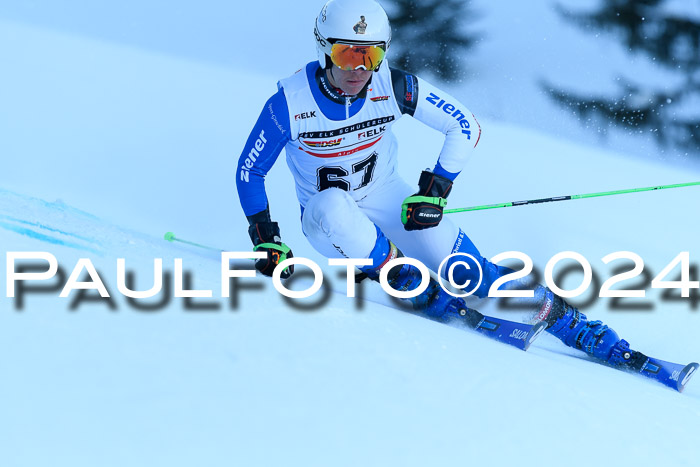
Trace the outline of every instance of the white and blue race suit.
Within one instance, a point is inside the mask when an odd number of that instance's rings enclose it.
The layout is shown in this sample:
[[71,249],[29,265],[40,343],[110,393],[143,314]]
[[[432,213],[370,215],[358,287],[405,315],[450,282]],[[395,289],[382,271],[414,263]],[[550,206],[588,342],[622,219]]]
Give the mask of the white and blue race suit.
[[[486,296],[491,283],[507,271],[485,260],[463,231],[445,217],[437,227],[419,231],[405,231],[400,218],[402,201],[417,190],[399,177],[396,169],[398,146],[391,129],[392,124],[404,115],[408,115],[445,134],[444,144],[436,160],[432,162],[434,173],[454,180],[462,170],[480,137],[480,127],[472,113],[456,99],[417,76],[391,68],[385,61],[363,91],[356,96],[347,96],[331,85],[318,62],[311,62],[296,73],[278,83],[278,92],[267,101],[248,139],[238,162],[236,180],[241,205],[250,223],[269,219],[268,200],[265,190],[265,177],[284,147],[288,166],[294,177],[297,197],[301,206],[303,231],[316,250],[328,257],[373,258],[378,237],[386,236],[407,256],[418,259],[435,272],[446,256],[456,252],[469,253],[481,263],[484,274],[482,284],[474,295]],[[473,278],[474,270],[458,269],[463,271],[455,280],[462,283]]]

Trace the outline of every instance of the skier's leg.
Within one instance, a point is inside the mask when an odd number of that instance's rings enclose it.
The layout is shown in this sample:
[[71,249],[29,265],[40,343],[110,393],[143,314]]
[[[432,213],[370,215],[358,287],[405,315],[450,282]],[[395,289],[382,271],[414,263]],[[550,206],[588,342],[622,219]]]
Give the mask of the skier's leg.
[[359,209],[355,201],[343,190],[336,188],[330,188],[316,194],[310,198],[305,207],[302,217],[302,230],[313,247],[324,256],[330,258],[368,258],[376,242],[377,229],[373,222]]
[[[405,231],[400,220],[400,206],[403,200],[414,191],[407,183],[397,177],[384,184],[380,194],[360,203],[364,210],[407,255],[418,259],[435,272],[444,258],[453,253],[467,253],[474,257],[482,267],[483,279],[481,284],[473,295],[486,298],[493,281],[512,270],[494,264],[482,257],[477,248],[464,232],[453,224],[449,218],[444,218],[437,227],[421,231]],[[617,333],[599,321],[588,321],[587,317],[544,286],[535,284],[534,298],[518,299],[520,303],[525,304],[540,321],[547,321],[548,331],[569,346],[579,349],[595,357],[613,364],[623,361],[634,365],[636,357],[643,361],[641,354],[629,350],[629,344],[624,340],[620,339]],[[475,269],[467,270],[463,267],[455,268],[454,280],[458,283],[464,283],[468,280],[478,280]],[[517,288],[527,284],[527,277],[521,281],[506,283],[502,288]],[[434,307],[441,301],[439,293],[433,301]],[[449,262],[443,272],[447,271],[451,263]],[[453,261],[464,259],[457,257]]]
[[[454,268],[454,281],[460,284],[481,282],[474,295],[480,298],[486,297],[493,282],[501,276],[513,272],[509,269],[492,263],[482,256],[477,248],[465,233],[448,218],[444,218],[438,226],[430,229],[415,231],[406,231],[401,222],[401,205],[404,199],[415,191],[401,178],[395,177],[383,184],[379,192],[359,202],[360,207],[407,256],[418,259],[430,269],[437,272],[442,261],[453,253],[465,253],[470,255],[479,263],[482,273],[481,279],[476,268],[467,269],[461,266]],[[448,261],[442,271],[443,276],[455,262],[464,261],[465,256],[455,256]]]
[[[371,279],[378,280],[381,268],[390,260],[404,255],[363,212],[356,203],[346,192],[332,187],[311,197],[304,210],[302,218],[303,231],[314,248],[327,257],[371,258],[373,265],[360,268]],[[415,309],[420,311],[435,319],[445,319],[452,316],[458,316],[461,309],[466,308],[463,301],[452,297],[443,292],[437,281],[431,278],[426,291],[409,300]],[[388,280],[391,287],[397,290],[408,291],[414,290],[421,284],[422,276],[418,268],[409,264],[394,267],[389,273]]]

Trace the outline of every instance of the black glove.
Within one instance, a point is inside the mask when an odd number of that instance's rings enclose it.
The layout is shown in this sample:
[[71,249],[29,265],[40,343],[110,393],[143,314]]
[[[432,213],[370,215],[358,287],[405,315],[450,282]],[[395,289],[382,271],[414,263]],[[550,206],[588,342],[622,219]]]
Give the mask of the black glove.
[[[280,262],[293,257],[291,250],[287,245],[281,242],[280,232],[279,227],[277,222],[264,221],[251,224],[248,230],[251,239],[254,245],[254,251],[261,251],[267,253],[267,257],[256,260],[254,267],[264,275],[271,277],[275,268]],[[294,270],[293,265],[284,269],[281,274],[281,278],[286,279],[290,277]]]
[[446,199],[450,192],[452,187],[452,181],[447,178],[440,176],[426,170],[422,172],[419,181],[419,191],[413,195],[406,198],[402,205],[402,212],[401,219],[406,231],[421,230],[437,226],[443,217],[443,210],[447,203]]

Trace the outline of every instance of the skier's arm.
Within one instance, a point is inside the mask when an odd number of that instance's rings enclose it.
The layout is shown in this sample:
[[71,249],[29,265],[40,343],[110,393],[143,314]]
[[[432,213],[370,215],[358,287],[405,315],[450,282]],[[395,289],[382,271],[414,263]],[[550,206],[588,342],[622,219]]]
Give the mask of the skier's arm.
[[[236,177],[237,188],[240,202],[249,223],[249,234],[256,250],[268,253],[266,258],[257,260],[255,266],[263,274],[271,276],[276,264],[293,255],[291,251],[281,240],[278,224],[271,220],[265,188],[264,179],[288,141],[290,133],[289,112],[283,91],[279,90],[266,103],[245,145],[238,162]],[[281,274],[283,278],[288,277],[294,271],[291,266]]]
[[402,113],[412,116],[423,123],[445,134],[445,140],[433,172],[438,175],[454,180],[464,167],[480,138],[480,127],[473,115],[466,107],[454,98],[417,76],[393,68],[391,71],[394,94]]
[[239,199],[244,212],[248,219],[257,214],[264,214],[268,207],[268,201],[265,189],[265,177],[277,159],[283,148],[289,140],[290,130],[288,107],[283,91],[279,89],[266,103],[254,127],[249,136],[238,161],[236,180]]
[[471,112],[455,99],[414,75],[392,68],[391,73],[395,99],[402,113],[410,115],[429,126],[445,134],[445,141],[432,172],[424,170],[419,179],[419,191],[405,199],[402,205],[402,222],[407,231],[428,229],[437,226],[443,217],[443,211],[454,180],[464,167],[471,152],[479,140],[480,128]]

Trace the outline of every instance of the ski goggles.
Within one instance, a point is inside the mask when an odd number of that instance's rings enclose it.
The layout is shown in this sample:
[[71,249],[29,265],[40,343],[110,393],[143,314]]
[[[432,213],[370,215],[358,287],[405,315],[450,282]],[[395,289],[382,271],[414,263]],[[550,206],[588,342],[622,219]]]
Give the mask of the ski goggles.
[[385,56],[385,46],[382,42],[374,45],[366,45],[336,42],[331,45],[331,53],[330,55],[332,63],[343,70],[353,70],[362,69],[370,71],[374,71],[379,67]]

